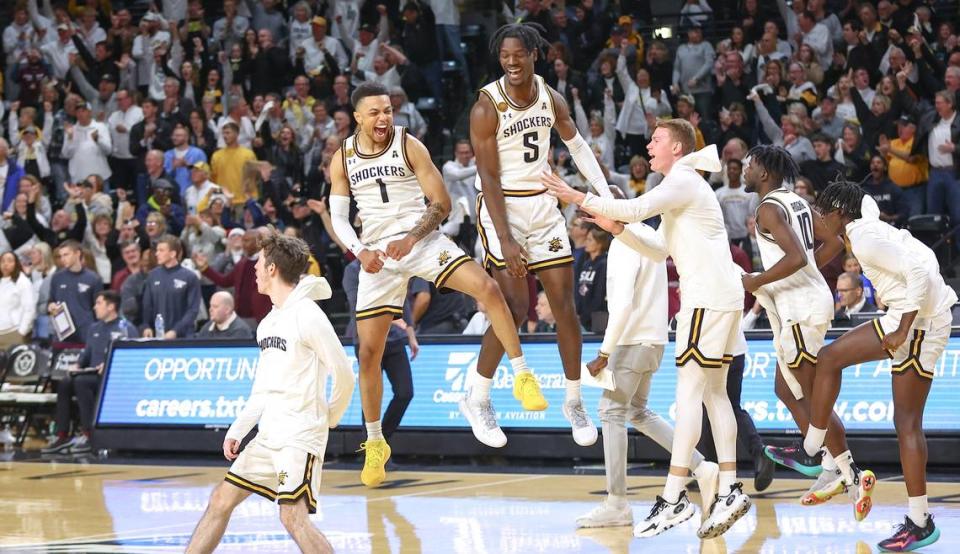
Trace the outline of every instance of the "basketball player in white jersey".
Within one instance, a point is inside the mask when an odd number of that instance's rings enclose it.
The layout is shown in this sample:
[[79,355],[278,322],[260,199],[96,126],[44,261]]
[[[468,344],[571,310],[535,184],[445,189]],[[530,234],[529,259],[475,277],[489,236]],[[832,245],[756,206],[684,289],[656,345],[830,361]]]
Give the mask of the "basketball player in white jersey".
[[[827,230],[820,216],[800,197],[784,185],[794,183],[799,174],[799,169],[790,154],[782,147],[763,145],[750,150],[743,176],[746,192],[756,192],[761,199],[756,210],[757,241],[764,271],[741,277],[745,290],[755,294],[769,317],[778,362],[775,383],[776,394],[790,411],[801,433],[806,434],[809,423],[810,399],[818,355],[822,347],[833,316],[833,295],[818,268],[830,262],[845,246],[840,236]],[[836,414],[832,412],[827,437],[828,452],[808,456],[800,444],[787,448],[767,447],[764,453],[771,459],[802,474],[819,477],[800,501],[805,505],[820,504],[847,490],[854,501],[854,513],[857,521],[863,520],[870,511],[872,490],[876,480],[872,472],[857,470],[846,442],[844,426]],[[814,251],[815,240],[822,241],[821,246]]]
[[829,231],[845,235],[864,272],[887,307],[887,312],[880,318],[852,329],[821,350],[812,394],[810,424],[803,443],[807,453],[814,455],[823,445],[830,416],[839,393],[843,368],[866,362],[890,359],[894,409],[894,424],[897,433],[901,464],[908,497],[908,515],[892,536],[878,544],[882,551],[910,551],[935,543],[941,534],[928,511],[926,480],[927,445],[922,426],[923,412],[938,363],[950,337],[952,322],[952,307],[958,300],[955,291],[944,282],[937,259],[932,250],[903,229],[897,229],[881,220],[877,203],[855,183],[840,181],[831,184],[818,196],[817,203]]
[[684,490],[692,455],[701,433],[703,405],[707,408],[720,468],[717,498],[703,520],[698,534],[702,539],[721,535],[749,510],[751,502],[736,479],[736,421],[726,389],[726,375],[739,332],[744,298],[739,269],[733,262],[720,206],[712,189],[696,170],[718,171],[721,167],[715,144],[695,153],[695,131],[690,123],[680,118],[659,122],[647,147],[652,169],[665,175],[663,181],[654,189],[633,200],[606,199],[576,191],[552,174],[544,174],[543,183],[561,200],[581,205],[585,210],[621,222],[638,222],[657,215],[663,216],[659,229],[680,276],[681,308],[677,316],[676,346],[678,371],[676,423],[669,471],[665,487],[645,521],[643,537],[656,535],[692,517],[695,511]]
[[[331,188],[330,207],[335,233],[361,262],[356,310],[359,350],[361,398],[368,440],[360,445],[366,456],[360,480],[367,486],[378,486],[385,478],[384,465],[390,456],[390,448],[383,437],[380,419],[383,389],[381,363],[391,320],[401,317],[408,279],[416,276],[435,283],[438,288],[446,287],[463,292],[486,305],[491,327],[503,343],[515,373],[515,380],[524,391],[523,406],[529,410],[542,410],[548,407],[535,378],[526,366],[516,328],[497,283],[474,261],[437,229],[451,209],[451,201],[441,175],[423,144],[407,134],[405,128],[393,125],[393,114],[387,89],[380,84],[368,82],[358,86],[351,97],[359,130],[345,140],[331,161]],[[502,446],[507,442],[491,411],[466,413],[478,439],[491,446]],[[362,227],[362,237],[358,238],[348,219],[351,195],[356,202]]]
[[[303,240],[274,233],[263,239],[255,271],[258,292],[270,297],[273,309],[258,326],[257,339],[261,351],[253,386],[244,408],[227,432],[223,445],[224,456],[233,463],[224,481],[214,489],[207,508],[195,530],[186,551],[191,554],[213,552],[222,537],[234,508],[253,493],[280,504],[280,520],[302,552],[333,553],[332,547],[324,535],[312,525],[307,515],[316,511],[322,465],[329,429],[337,426],[348,406],[354,387],[351,365],[331,324],[315,301],[331,297],[331,290],[325,279],[311,276],[300,277],[307,272],[309,249]],[[259,425],[257,435],[238,453],[241,441],[255,425]],[[333,377],[333,389],[328,402],[326,395],[326,378]]]
[[[542,35],[543,28],[536,24],[509,24],[500,28],[490,40],[491,53],[498,57],[505,76],[483,87],[470,115],[471,142],[476,153],[478,230],[485,252],[484,264],[496,280],[508,301],[516,326],[525,321],[529,305],[528,272],[534,272],[540,280],[557,323],[557,341],[565,376],[565,398],[561,411],[571,424],[575,443],[587,447],[597,440],[597,430],[582,406],[580,384],[582,338],[573,299],[573,259],[565,221],[554,198],[548,196],[539,175],[548,168],[551,130],[555,129],[568,148],[575,164],[591,186],[601,195],[609,196],[606,181],[590,147],[579,134],[563,96],[552,89],[533,70],[541,48],[548,46]],[[461,409],[465,412],[490,411],[489,389],[504,351],[498,336],[487,330],[477,367],[479,376]]]
[[[672,447],[674,430],[666,421],[647,406],[653,375],[659,369],[665,345],[668,341],[667,253],[661,237],[651,228],[640,222],[624,225],[601,216],[583,219],[594,223],[615,236],[608,253],[607,298],[610,313],[599,355],[586,366],[594,376],[608,366],[614,375],[615,391],[604,390],[600,401],[599,412],[603,434],[604,462],[608,495],[600,505],[576,520],[577,528],[591,528],[633,525],[633,515],[626,498],[627,429],[625,424],[628,420],[638,430],[669,452]],[[718,475],[718,465],[705,460],[699,452],[694,451],[691,467],[700,487],[705,513],[713,499]],[[644,536],[648,525],[644,521],[634,532],[639,536]],[[615,187],[610,188],[614,196],[622,199],[622,193]]]

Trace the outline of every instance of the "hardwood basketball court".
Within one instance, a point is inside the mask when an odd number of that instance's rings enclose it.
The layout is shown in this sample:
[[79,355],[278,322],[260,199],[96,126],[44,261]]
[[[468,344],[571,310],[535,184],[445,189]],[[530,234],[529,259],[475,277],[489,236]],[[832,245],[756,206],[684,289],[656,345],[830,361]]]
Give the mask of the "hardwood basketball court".
[[[337,552],[477,554],[605,552],[708,553],[878,553],[876,542],[890,535],[893,527],[904,519],[906,496],[900,476],[880,472],[875,507],[866,521],[856,524],[850,504],[840,497],[820,507],[802,507],[797,500],[811,483],[783,471],[764,494],[755,494],[748,479],[746,489],[756,503],[748,514],[720,539],[702,542],[695,537],[700,514],[682,526],[651,539],[633,539],[631,527],[576,531],[574,521],[604,497],[603,475],[426,471],[393,471],[384,488],[369,490],[359,485],[358,470],[324,470],[318,512],[312,519],[330,539]],[[46,462],[0,462],[0,550],[18,552],[182,552],[212,488],[222,480],[226,467],[180,465],[128,465]],[[276,507],[254,494],[237,509],[218,552],[298,552],[279,522]],[[922,552],[960,553],[960,482],[933,482],[929,489],[931,510],[942,533],[942,539]],[[628,481],[635,521],[643,518],[663,484],[663,476],[653,472],[647,476],[631,476]]]

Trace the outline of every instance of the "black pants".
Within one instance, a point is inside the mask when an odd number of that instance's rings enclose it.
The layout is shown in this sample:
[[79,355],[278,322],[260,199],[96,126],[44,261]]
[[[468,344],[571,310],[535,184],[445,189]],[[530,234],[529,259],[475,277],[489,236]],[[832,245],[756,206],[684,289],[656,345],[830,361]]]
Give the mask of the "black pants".
[[[749,453],[752,460],[761,451],[764,445],[757,431],[752,418],[741,406],[741,399],[743,375],[745,367],[745,355],[739,355],[734,357],[728,371],[727,382],[727,393],[730,400],[737,423],[737,440]],[[710,424],[705,408],[704,410],[702,433],[697,448],[708,460],[716,461],[717,457]]]
[[96,398],[100,384],[100,376],[95,374],[81,374],[60,380],[57,387],[56,422],[56,433],[70,433],[72,398],[76,397],[79,410],[80,425],[83,430],[88,432],[92,430]]
[[[385,438],[389,438],[397,429],[414,394],[411,368],[406,348],[406,341],[387,341],[381,365],[382,369],[385,373],[393,391],[393,396],[381,418],[382,431]],[[359,360],[359,349],[355,344],[355,352]]]

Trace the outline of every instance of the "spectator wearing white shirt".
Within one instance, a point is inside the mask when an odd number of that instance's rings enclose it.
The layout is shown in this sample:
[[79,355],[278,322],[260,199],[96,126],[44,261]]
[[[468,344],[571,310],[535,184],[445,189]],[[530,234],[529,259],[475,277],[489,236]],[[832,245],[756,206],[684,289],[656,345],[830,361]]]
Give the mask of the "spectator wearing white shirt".
[[[472,89],[471,80],[468,67],[461,44],[460,23],[460,8],[455,4],[455,0],[429,0],[430,7],[434,13],[439,50],[443,59],[455,59],[464,78],[464,84],[467,91]],[[381,15],[381,27],[385,16],[385,10]]]
[[50,174],[50,165],[46,154],[46,150],[42,142],[38,137],[38,130],[34,125],[30,125],[20,131],[19,140],[16,146],[17,160],[17,164],[24,169],[27,174],[33,175],[40,179],[46,179]]
[[475,206],[477,193],[475,186],[477,171],[471,142],[467,139],[461,139],[456,142],[454,149],[454,160],[445,162],[442,168],[442,174],[448,192],[452,201],[461,198],[466,199],[469,210],[469,215],[471,222],[476,222]]
[[5,350],[10,346],[27,343],[36,313],[36,294],[32,283],[28,275],[23,272],[18,256],[12,252],[8,251],[0,255],[0,348]]
[[409,101],[405,91],[400,86],[396,86],[390,89],[390,99],[394,114],[394,124],[406,127],[418,139],[423,140],[427,130],[427,125],[424,119],[413,103]]
[[12,23],[3,30],[3,50],[6,54],[5,89],[6,98],[11,99],[17,98],[19,91],[14,72],[16,64],[26,60],[27,51],[32,47],[35,39],[35,31],[29,21],[28,14],[25,8],[17,5],[14,10]]
[[188,215],[196,215],[203,211],[207,208],[213,194],[223,191],[218,185],[209,180],[210,172],[210,165],[204,161],[200,161],[192,164],[190,175],[191,185],[183,192],[184,204]]
[[154,51],[158,48],[169,48],[171,41],[170,33],[160,29],[166,23],[161,16],[154,12],[147,12],[141,20],[140,25],[147,32],[137,35],[133,42],[131,54],[137,64],[137,83],[139,87],[149,87],[156,71]]
[[61,23],[56,26],[57,34],[57,40],[43,45],[41,50],[46,60],[51,66],[53,72],[53,76],[61,80],[65,79],[70,69],[72,58],[77,55],[77,51],[71,37],[73,32],[70,24],[66,23]]
[[291,7],[292,16],[289,21],[288,26],[289,35],[288,40],[288,47],[291,63],[295,63],[296,53],[297,49],[301,47],[303,43],[312,37],[311,23],[312,15],[312,11],[309,4],[306,0],[301,0]]
[[466,335],[483,335],[491,324],[486,314],[486,308],[481,301],[477,301],[477,310],[471,318],[461,334]]
[[300,147],[302,152],[308,152],[316,145],[322,147],[328,137],[336,133],[335,121],[330,117],[326,103],[321,101],[316,101],[313,106],[311,117],[309,121],[302,129],[299,134],[300,138]]
[[325,18],[320,16],[314,16],[311,20],[311,27],[312,37],[300,44],[304,51],[304,68],[308,75],[318,74],[326,63],[324,53],[328,52],[335,60],[341,71],[349,66],[350,61],[341,43],[333,37],[327,35],[327,22]]
[[96,44],[107,39],[106,31],[101,27],[97,21],[97,13],[94,8],[88,7],[84,9],[80,19],[80,23],[76,30],[76,32],[80,37],[89,52],[93,52],[96,48]]
[[[624,102],[619,115],[616,120],[616,129],[629,145],[631,153],[635,154],[644,152],[647,140],[652,132],[648,123],[648,114],[654,117],[669,116],[672,110],[665,94],[659,90],[655,96],[650,85],[650,75],[646,69],[638,68],[635,79],[631,79],[627,70],[626,57],[628,41],[624,38],[617,61],[616,74],[624,93]],[[612,163],[608,163],[604,163],[609,167],[614,167]],[[606,94],[604,103],[610,95]],[[607,115],[606,106],[603,114]]]
[[[614,145],[616,130],[615,126],[617,119],[615,106],[612,96],[612,91],[606,90],[604,96],[604,109],[602,117],[596,111],[588,118],[579,96],[579,90],[574,89],[573,93],[574,103],[575,121],[579,131],[596,154],[602,164],[608,168],[614,167]],[[627,134],[627,137],[635,136],[640,141],[645,141],[646,122],[640,135]]]
[[378,53],[373,58],[371,66],[373,71],[367,71],[359,72],[360,60],[364,59],[364,55],[360,54],[354,60],[354,65],[352,69],[358,69],[353,73],[356,75],[362,75],[362,81],[371,81],[379,83],[388,89],[400,86],[402,78],[395,65],[390,64],[385,53]]
[[833,59],[833,45],[830,31],[825,24],[817,23],[814,13],[808,11],[803,11],[798,18],[799,33],[794,38],[796,42],[796,48],[799,49],[800,44],[807,44],[811,46],[816,53],[821,67],[828,68],[832,65]]
[[63,150],[63,156],[69,160],[68,169],[71,181],[78,182],[90,175],[98,175],[104,180],[109,179],[112,174],[107,157],[112,151],[112,143],[109,129],[105,124],[93,120],[90,106],[85,102],[79,102],[76,108],[77,124],[66,128]]
[[112,143],[112,152],[109,159],[115,185],[131,190],[136,174],[136,160],[130,150],[130,132],[134,125],[143,120],[143,110],[135,104],[135,100],[129,89],[121,89],[116,94],[117,109],[108,117],[107,122]]
[[[379,5],[380,16],[379,25],[374,25],[367,22],[359,26],[358,38],[339,34],[338,38],[353,52],[355,66],[354,71],[366,72],[373,71],[374,58],[380,51],[380,45],[389,40],[389,26],[385,6]],[[342,33],[344,26],[337,24],[336,29]]]

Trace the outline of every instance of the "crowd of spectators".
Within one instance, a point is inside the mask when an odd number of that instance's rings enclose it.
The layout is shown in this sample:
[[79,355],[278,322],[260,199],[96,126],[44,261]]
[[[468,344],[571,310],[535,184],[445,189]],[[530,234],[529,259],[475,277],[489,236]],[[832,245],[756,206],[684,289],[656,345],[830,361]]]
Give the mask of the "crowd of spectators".
[[[464,50],[458,6],[451,0],[364,2],[353,0],[226,0],[222,1],[19,0],[7,9],[9,23],[4,30],[0,146],[0,347],[33,341],[80,345],[95,319],[94,303],[101,289],[117,292],[119,314],[143,337],[249,336],[270,309],[269,299],[256,292],[254,269],[260,236],[271,229],[305,238],[311,248],[311,273],[326,275],[337,292],[327,307],[338,327],[348,335],[351,256],[333,233],[327,209],[330,158],[355,125],[348,95],[356,84],[372,79],[389,87],[396,122],[422,138],[437,127],[450,139],[433,152],[454,203],[441,230],[470,252],[478,253],[474,155],[458,114],[422,114],[417,105],[464,106],[443,83],[455,77],[466,91],[497,76],[483,40]],[[862,182],[890,224],[907,227],[914,216],[942,215],[960,223],[960,119],[955,116],[960,93],[960,54],[954,8],[941,0],[776,0],[678,0],[676,25],[655,26],[646,2],[522,0],[505,6],[497,19],[541,24],[551,45],[537,62],[537,71],[564,96],[610,182],[632,198],[656,187],[662,176],[651,173],[644,148],[659,117],[684,117],[696,127],[698,145],[718,144],[725,170],[706,176],[717,191],[734,254],[746,271],[759,267],[753,216],[758,198],[742,189],[741,172],[749,144],[783,144],[803,169],[796,191],[811,200],[836,176]],[[602,333],[606,321],[606,251],[612,238],[565,207],[576,258],[574,292],[581,326]],[[443,294],[430,284],[411,282],[407,321],[419,334],[482,332],[488,324],[483,309],[458,294]],[[869,306],[883,307],[855,265],[838,258],[824,273],[837,296],[838,320]],[[550,332],[554,325],[548,304],[530,277],[531,308],[524,332]],[[577,187],[585,185],[561,143],[549,157],[554,170]],[[57,338],[51,318],[67,307],[78,332]],[[676,310],[676,275],[671,266],[671,306]]]

